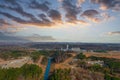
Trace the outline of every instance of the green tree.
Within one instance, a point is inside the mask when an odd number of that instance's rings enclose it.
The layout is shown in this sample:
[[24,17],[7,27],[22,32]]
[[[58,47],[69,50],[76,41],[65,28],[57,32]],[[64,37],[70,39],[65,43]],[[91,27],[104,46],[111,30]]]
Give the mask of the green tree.
[[21,68],[22,70],[22,74],[25,78],[27,80],[36,80],[40,79],[40,76],[42,72],[42,69],[38,66],[33,64],[29,65],[30,64],[26,64]]
[[86,57],[83,53],[79,53],[76,57],[77,59],[81,59],[82,60],[86,58]]
[[107,74],[106,73],[104,79],[107,80],[111,80],[111,76]]

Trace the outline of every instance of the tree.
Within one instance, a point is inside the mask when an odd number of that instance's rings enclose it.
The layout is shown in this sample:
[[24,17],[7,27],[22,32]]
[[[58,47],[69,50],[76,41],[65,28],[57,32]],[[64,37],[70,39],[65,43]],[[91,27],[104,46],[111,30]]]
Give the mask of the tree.
[[104,79],[107,80],[111,80],[111,76],[107,74],[106,73]]
[[78,54],[76,57],[77,59],[81,59],[82,60],[86,58],[86,56],[82,53]]
[[38,80],[39,79],[42,72],[42,69],[38,66],[34,64],[28,65],[30,64],[26,64],[21,68],[22,70],[22,74],[25,78],[27,80],[27,79],[30,80]]
[[103,69],[99,64],[95,64],[91,66],[91,70],[94,71],[102,71]]
[[16,68],[2,69],[0,67],[0,80],[17,80],[21,77],[20,76],[25,80],[39,80],[41,78],[42,70],[39,66],[32,64],[26,64],[20,68]]
[[50,80],[71,80],[70,71],[70,69],[56,69],[55,71],[50,78]]

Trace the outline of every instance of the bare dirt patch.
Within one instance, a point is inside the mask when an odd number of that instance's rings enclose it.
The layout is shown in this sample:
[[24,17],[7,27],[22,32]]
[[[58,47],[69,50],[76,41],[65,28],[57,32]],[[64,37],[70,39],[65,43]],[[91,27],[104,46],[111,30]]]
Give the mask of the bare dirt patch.
[[106,53],[91,52],[87,52],[83,53],[88,57],[91,56],[103,57],[112,58],[120,59],[120,50],[119,52],[117,51],[110,51]]

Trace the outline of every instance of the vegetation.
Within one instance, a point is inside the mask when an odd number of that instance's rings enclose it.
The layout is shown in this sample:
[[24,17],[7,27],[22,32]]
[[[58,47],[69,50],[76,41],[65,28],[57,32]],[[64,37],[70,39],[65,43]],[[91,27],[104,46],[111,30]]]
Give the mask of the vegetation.
[[73,55],[69,54],[68,54],[64,52],[57,52],[59,53],[55,53],[53,56],[54,58],[54,62],[57,63],[63,62],[67,59]]
[[[77,80],[84,80],[82,79],[89,80],[108,80],[120,80],[120,61],[119,59],[107,58],[103,57],[99,57],[91,56],[87,58],[83,53],[80,53],[75,56],[75,57],[77,61],[75,62],[73,61],[72,63],[76,65],[77,63],[77,67],[78,68],[74,67],[76,69],[57,69],[55,70],[53,69],[49,77],[49,80],[72,80],[70,79]],[[16,59],[23,56],[30,56],[36,64],[36,61],[37,63],[39,59],[40,61],[40,57],[42,57],[41,64],[46,65],[47,65],[47,61],[48,61],[47,57],[53,57],[54,64],[63,62],[67,59],[71,57],[72,57],[72,55],[67,53],[68,52],[60,51],[35,51],[31,53],[26,52],[26,51],[13,50],[11,51],[6,51],[2,53],[0,53],[0,58],[7,60],[10,59]],[[42,70],[39,66],[32,64],[26,64],[21,67],[22,68],[17,68],[1,69],[0,67],[0,80],[41,80],[42,78]],[[99,60],[104,62],[104,65],[102,66],[98,64],[94,64],[90,65],[85,61],[89,61],[87,60],[93,61],[97,61]],[[79,68],[80,67],[83,69],[79,70]],[[103,52],[105,51],[101,51],[99,52]],[[102,79],[99,79],[100,78]]]
[[31,54],[31,57],[35,63],[36,62],[39,60],[41,54],[39,53],[41,52],[36,51]]
[[81,59],[82,60],[86,58],[86,57],[83,53],[79,53],[76,57],[77,59]]
[[104,64],[105,69],[106,68],[109,68],[111,73],[120,73],[120,60],[111,58],[99,57],[92,56],[88,58],[92,59],[90,60],[100,60],[104,61],[105,66]]
[[30,55],[34,62],[37,62],[39,60],[40,56],[44,56],[44,57],[43,61],[47,61],[46,58],[53,55],[53,54],[57,52],[55,51],[46,51],[42,50],[44,51],[35,51],[30,54],[32,55]]
[[36,62],[36,61],[40,58],[38,57],[42,55],[47,57],[52,55],[52,54],[56,52],[54,51],[43,51],[45,50],[41,51],[33,51],[31,54],[29,51],[25,51],[24,49],[24,51],[16,50],[11,50],[7,51],[4,51],[0,52],[0,58],[5,59],[3,60],[16,59],[20,57],[27,56],[31,56],[34,61]]
[[41,64],[46,65],[47,65],[48,59],[47,57],[43,57],[41,63]]
[[50,76],[50,80],[71,80],[70,73],[70,69],[59,69],[55,70],[53,74]]
[[56,69],[52,75],[50,76],[50,80],[104,80],[104,76],[98,73],[88,71],[80,69]]
[[77,66],[82,68],[86,69],[86,65],[87,65],[85,61],[77,61]]
[[[120,76],[119,78],[120,74],[120,60],[119,59],[107,58],[103,57],[99,57],[91,56],[87,58],[86,57],[83,53],[78,54],[75,58],[80,59],[75,62],[74,63],[74,64],[77,63],[77,67],[81,67],[82,69],[89,70],[86,72],[90,72],[89,71],[94,73],[92,74],[96,73],[100,73],[106,76],[104,76],[104,79],[101,79],[103,80],[105,79],[106,80],[120,80]],[[103,65],[102,65],[95,63],[94,62],[94,61],[98,61],[99,60],[104,62]],[[89,61],[90,59],[91,63],[92,64],[88,64],[87,61]],[[92,62],[93,60],[93,64]]]
[[[88,57],[92,60],[100,60],[104,61],[104,66],[102,67],[98,66],[100,67],[96,66],[92,66],[92,68],[94,71],[101,72],[105,74],[105,80],[120,80],[120,78],[116,77],[116,76],[120,74],[120,60],[112,58],[99,57],[91,56],[92,57]],[[97,67],[98,67],[98,68],[97,69]]]
[[4,51],[0,52],[0,58],[5,59],[3,60],[16,59],[23,56],[29,55],[29,52],[25,51],[15,50],[10,50],[8,51]]
[[107,80],[120,80],[120,78],[111,76],[112,75],[106,74],[105,75],[104,79]]
[[20,68],[16,68],[2,69],[0,67],[0,80],[40,80],[42,72],[42,70],[39,66],[32,64],[26,64]]
[[90,69],[92,71],[99,72],[103,71],[103,66],[102,68],[99,64],[95,64],[91,66]]

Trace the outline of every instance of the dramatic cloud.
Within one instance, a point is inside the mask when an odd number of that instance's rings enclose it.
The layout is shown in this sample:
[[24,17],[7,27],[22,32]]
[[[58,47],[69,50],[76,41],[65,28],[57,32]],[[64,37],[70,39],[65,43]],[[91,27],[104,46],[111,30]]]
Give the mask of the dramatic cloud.
[[87,10],[83,12],[82,16],[91,17],[93,17],[99,14],[99,12],[95,10]]
[[[42,17],[41,19],[37,19],[34,15],[23,10],[22,5],[21,7],[20,2],[18,5],[18,3],[20,0],[18,2],[10,0],[7,0],[5,1],[12,4],[15,3],[17,4],[13,6],[9,5],[7,5],[4,3],[5,4],[0,4],[0,8],[4,9],[8,9],[16,12],[21,15],[22,15],[22,17],[18,16],[20,17],[16,17],[16,16],[6,12],[0,11],[0,14],[5,15],[3,16],[7,17],[13,21],[21,24],[29,25],[44,26],[49,26],[53,25],[53,21],[52,23],[49,19],[45,18]],[[37,7],[42,10],[44,11],[49,10],[49,7],[46,6],[50,4],[50,3],[46,1],[42,4],[43,3],[39,4],[40,3],[36,2],[36,0],[34,0],[33,3],[31,1],[32,6],[31,4],[31,8],[37,8]],[[25,17],[30,18],[28,19],[24,19]]]
[[92,10],[87,10],[83,12],[81,16],[82,16],[94,22],[99,22],[100,20],[101,19],[97,17],[99,14],[100,13],[96,10],[90,9]]
[[120,35],[120,31],[115,31],[113,32],[108,32],[108,35]]
[[48,15],[53,21],[62,22],[61,19],[61,14],[56,10],[50,10],[48,13]]
[[[8,27],[9,28],[13,26],[16,26],[16,24],[19,26],[20,25],[26,26],[49,27],[55,27],[62,24],[62,25],[69,24],[74,24],[72,25],[80,24],[87,25],[85,24],[90,24],[92,22],[96,22],[105,21],[102,19],[107,19],[111,17],[109,15],[105,13],[100,11],[100,9],[98,13],[97,9],[89,9],[84,5],[85,6],[82,6],[82,4],[86,3],[86,0],[56,0],[56,2],[59,1],[59,2],[55,4],[52,0],[0,0],[0,18],[2,18],[2,20],[0,20],[0,29],[4,29]],[[102,7],[103,5],[108,9],[113,9],[113,8],[117,10],[119,9],[119,5],[120,1],[118,0],[91,0],[92,3],[96,3],[101,5]],[[15,28],[19,29],[17,27],[14,28],[17,29]],[[6,22],[9,21],[11,22]],[[87,4],[88,5],[88,2]],[[90,6],[87,6],[88,7]],[[7,25],[9,26],[6,26]]]
[[18,23],[29,25],[43,26],[50,26],[54,24],[51,22],[46,21],[48,22],[46,22],[39,20],[36,18],[32,20],[25,20],[18,17],[16,17],[8,13],[2,12],[0,12],[0,14],[1,14],[9,18]]
[[26,21],[18,17],[16,17],[8,13],[2,12],[0,12],[0,14],[1,14],[15,21],[19,23],[25,23]]
[[[16,27],[17,28],[13,27],[14,26],[9,23],[8,22],[8,21],[3,20],[5,19],[0,19],[0,33],[1,31],[4,32],[11,32],[15,31],[13,32],[18,31],[18,28]],[[11,28],[11,26],[12,26],[12,27]]]
[[76,4],[72,4],[72,0],[66,0],[62,1],[62,3],[63,8],[66,12],[65,16],[66,16],[68,22],[72,22],[75,23],[77,19],[77,15],[80,13],[81,9],[81,7],[77,7]]
[[26,17],[32,20],[36,19],[35,18],[34,15],[31,14],[24,11],[20,5],[17,5],[17,7],[13,7],[6,5],[8,6],[4,5],[0,5],[1,8],[9,9],[14,11],[20,14],[24,17]]
[[78,2],[77,6],[80,7],[83,2],[84,4],[85,0],[77,0],[77,4]]
[[116,10],[120,10],[120,0],[91,0],[91,2],[95,3],[100,4],[100,9],[104,10],[108,9],[112,9],[118,11]]
[[37,16],[41,18],[39,19],[42,19],[42,22],[45,24],[52,24],[52,23],[45,14],[40,14]]
[[[93,28],[91,26],[99,26],[95,28],[94,29],[97,29],[100,26],[101,30],[103,28],[105,27],[105,29],[109,28],[111,31],[113,25],[116,29],[114,30],[119,29],[115,27],[119,25],[120,9],[120,0],[0,0],[0,32],[5,33],[0,35],[0,40],[4,40],[9,41],[7,40],[14,41],[18,40],[42,41],[58,41],[51,36],[47,36],[34,34],[35,35],[30,35],[30,34],[34,32],[28,32],[34,30],[39,33],[46,34],[46,35],[50,33],[51,34],[60,39],[64,33],[66,38],[68,35],[73,36],[73,38],[79,35],[79,33],[83,35],[84,36],[83,32],[85,34],[86,40],[90,35],[88,36],[86,32],[89,32],[89,30],[93,30]],[[103,32],[107,35],[113,35],[113,34],[118,35],[119,33],[119,31],[115,32],[109,32],[108,34],[105,32]],[[72,32],[72,30],[76,32],[74,33],[76,36],[67,33]],[[85,33],[83,30],[82,27],[87,30],[86,31]],[[18,35],[25,35],[23,36],[14,36],[15,34]],[[59,34],[59,31],[63,32],[63,34]],[[102,24],[100,25],[98,24],[98,22]],[[84,37],[80,37],[79,39],[80,41],[80,38],[84,38]],[[89,26],[90,27],[85,27],[85,26]],[[94,37],[98,34],[95,34]],[[45,33],[42,31],[46,31]],[[97,32],[101,32],[101,31],[100,29],[100,31]],[[90,32],[93,34],[95,33]],[[25,36],[28,35],[29,35],[31,36]],[[106,31],[106,30],[102,30],[104,31]],[[35,29],[40,29],[38,30]],[[81,31],[76,31],[79,30]],[[26,34],[23,33],[25,32]]]
[[0,19],[0,26],[7,25],[11,25],[11,24],[4,20],[5,19]]
[[40,10],[44,11],[48,11],[49,9],[48,5],[51,4],[49,2],[45,1],[44,3],[40,3],[35,0],[33,0],[29,6],[31,8]]

